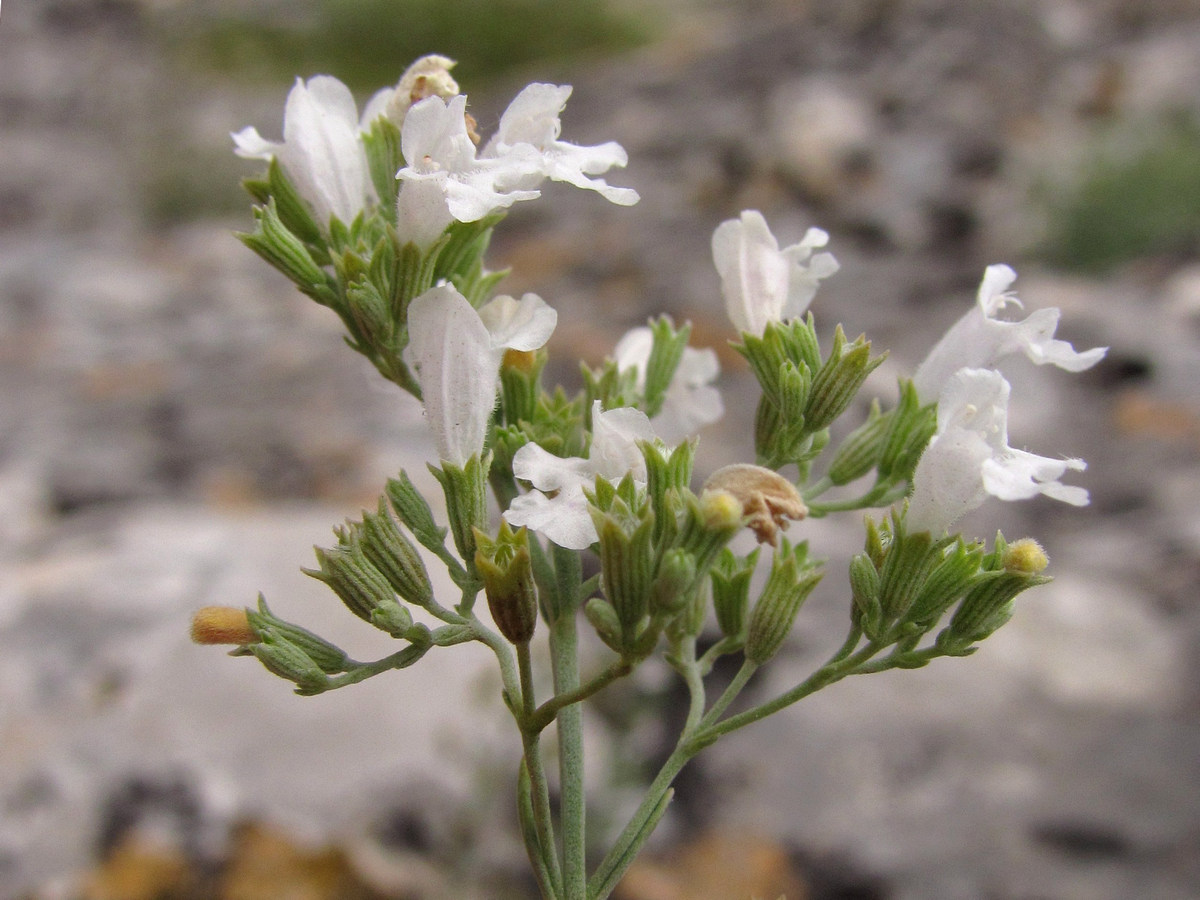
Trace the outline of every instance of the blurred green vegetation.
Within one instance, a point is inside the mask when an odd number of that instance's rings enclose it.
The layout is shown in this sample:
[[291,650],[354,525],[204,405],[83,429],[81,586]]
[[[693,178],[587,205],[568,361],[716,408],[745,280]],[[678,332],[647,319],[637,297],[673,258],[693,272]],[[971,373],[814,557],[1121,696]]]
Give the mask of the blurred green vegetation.
[[288,82],[297,75],[332,73],[357,91],[369,91],[395,82],[409,61],[435,51],[460,61],[456,75],[478,86],[484,79],[540,61],[565,62],[584,56],[610,54],[635,47],[651,39],[652,5],[635,14],[633,5],[616,6],[609,0],[323,0],[307,3],[277,0],[244,6],[220,18],[185,9],[165,20],[164,37],[173,56],[182,61],[236,77]]
[[1046,253],[1048,260],[1063,268],[1099,274],[1132,260],[1149,256],[1192,256],[1200,252],[1200,124],[1190,120],[1166,123],[1138,139],[1134,148],[1118,152],[1102,150],[1086,163],[1077,182],[1063,193],[1049,196],[1049,232]]

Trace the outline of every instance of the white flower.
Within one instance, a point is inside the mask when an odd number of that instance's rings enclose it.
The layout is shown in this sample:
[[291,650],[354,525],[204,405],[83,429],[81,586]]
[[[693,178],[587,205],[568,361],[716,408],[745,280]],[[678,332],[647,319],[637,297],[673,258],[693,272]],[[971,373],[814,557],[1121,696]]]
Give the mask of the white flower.
[[542,165],[538,173],[531,173],[512,185],[535,189],[543,177],[596,191],[608,200],[619,205],[631,205],[639,201],[639,195],[635,190],[610,186],[605,180],[587,177],[603,173],[614,167],[624,167],[629,159],[625,151],[616,141],[594,146],[581,146],[558,140],[561,130],[560,115],[572,91],[571,86],[534,83],[524,88],[509,105],[500,120],[499,128],[481,154],[486,157],[503,157],[522,147],[532,147],[540,156]]
[[592,409],[592,441],[588,458],[561,458],[551,454],[535,443],[527,443],[513,457],[513,473],[517,478],[530,482],[536,490],[517,497],[503,516],[511,525],[529,527],[565,549],[585,550],[598,540],[583,488],[593,489],[597,476],[615,483],[631,472],[636,482],[645,483],[647,476],[645,462],[637,442],[655,440],[654,430],[644,413],[628,406],[603,412],[597,400]]
[[502,185],[515,183],[541,167],[540,157],[533,148],[523,145],[500,157],[478,158],[466,121],[466,95],[457,95],[448,101],[435,95],[413,104],[404,117],[401,134],[401,150],[407,165],[396,174],[403,182],[398,201],[398,227],[402,239],[412,241],[420,247],[426,247],[453,221],[469,222],[478,221],[497,209],[507,208],[517,201],[537,198],[537,190],[508,190]]
[[[700,427],[718,421],[724,412],[721,395],[711,384],[720,372],[716,353],[710,348],[699,349],[685,347],[679,364],[667,389],[662,408],[652,421],[655,432],[667,443],[676,443],[694,435]],[[614,359],[620,371],[636,370],[638,390],[644,390],[647,366],[653,346],[653,334],[649,327],[642,326],[632,329],[619,340],[614,351]]]
[[820,280],[837,272],[838,264],[831,253],[813,253],[813,249],[827,245],[828,233],[811,227],[799,243],[781,250],[761,213],[748,209],[737,219],[727,220],[718,226],[712,237],[712,251],[715,265],[720,276],[727,314],[738,331],[761,335],[769,322],[789,320],[802,314],[811,302]]
[[536,295],[527,293],[520,301],[500,295],[477,311],[452,285],[443,283],[414,298],[408,312],[409,348],[421,386],[425,411],[441,459],[462,467],[471,456],[482,452],[497,395],[500,363],[506,349],[533,350],[545,345],[556,324],[557,313]]
[[[312,205],[319,225],[327,228],[332,214],[349,224],[375,195],[369,174],[355,102],[349,89],[335,77],[319,74],[305,82],[298,78],[286,101],[282,143],[266,141],[252,125],[232,135],[237,156],[259,159],[277,158],[294,183],[301,196]],[[368,113],[373,120],[376,114],[369,108]]]
[[1061,314],[1057,308],[1039,309],[1021,321],[1003,321],[994,317],[1009,303],[1021,306],[1020,301],[1007,290],[1016,278],[1014,270],[1006,265],[992,265],[987,268],[978,291],[976,306],[952,326],[917,369],[913,379],[918,395],[926,402],[936,399],[953,374],[964,368],[989,368],[1004,357],[1021,352],[1036,364],[1052,364],[1071,372],[1078,372],[1093,366],[1105,355],[1107,348],[1096,348],[1078,353],[1070,343],[1053,338]]
[[910,531],[929,531],[940,537],[957,519],[981,505],[988,495],[1004,500],[1026,499],[1042,494],[1079,507],[1088,503],[1088,492],[1081,487],[1064,485],[1058,480],[1069,470],[1083,471],[1087,465],[1080,459],[1051,459],[1008,447],[1007,411],[1011,385],[995,370],[962,369],[949,380],[939,399],[937,432],[923,454],[914,473],[912,492],[908,503],[907,522]]

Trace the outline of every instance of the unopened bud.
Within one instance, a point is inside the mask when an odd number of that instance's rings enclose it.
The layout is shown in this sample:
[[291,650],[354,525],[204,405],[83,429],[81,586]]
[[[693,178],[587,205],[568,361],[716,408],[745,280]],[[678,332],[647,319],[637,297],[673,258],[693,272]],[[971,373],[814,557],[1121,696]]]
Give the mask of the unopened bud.
[[1037,541],[1031,538],[1023,538],[1007,546],[1003,555],[1002,564],[1005,570],[1015,574],[1038,575],[1046,569],[1049,563],[1048,558],[1043,549]]
[[772,569],[762,593],[753,610],[748,627],[744,653],[747,660],[760,665],[770,660],[779,650],[791,629],[800,608],[823,575],[820,566],[807,561],[805,545],[801,544],[794,550],[785,543],[772,562]]
[[208,606],[200,609],[193,616],[191,627],[191,638],[195,643],[208,645],[223,644],[244,645],[254,643],[260,639],[251,625],[246,610],[239,608],[216,606]]
[[474,560],[476,568],[483,580],[488,604],[493,620],[504,637],[513,644],[526,644],[533,636],[537,620],[538,604],[526,529],[522,527],[514,533],[507,522],[502,521],[497,539],[492,539],[477,528],[474,535],[477,547]]
[[704,491],[723,491],[733,496],[742,505],[742,515],[747,517],[747,525],[755,534],[759,542],[778,546],[778,532],[787,528],[790,520],[801,520],[807,513],[807,509],[795,485],[778,473],[764,467],[747,464],[733,464],[717,470],[704,484]]

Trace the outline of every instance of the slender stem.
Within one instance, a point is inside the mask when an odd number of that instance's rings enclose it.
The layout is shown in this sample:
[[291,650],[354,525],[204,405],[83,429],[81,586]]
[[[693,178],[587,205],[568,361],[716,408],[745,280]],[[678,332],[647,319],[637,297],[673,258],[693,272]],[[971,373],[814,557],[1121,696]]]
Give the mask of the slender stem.
[[685,738],[681,737],[680,742],[661,768],[634,814],[606,856],[588,881],[588,900],[602,900],[610,894],[649,836],[654,824],[661,818],[672,782],[696,751]]
[[701,729],[717,720],[741,692],[758,668],[758,664],[745,659],[742,665],[731,682],[722,694],[704,716],[697,728]]
[[883,647],[872,642],[856,653],[839,661],[827,663],[798,685],[770,701],[700,729],[693,739],[707,745],[723,735],[762,719],[855,672],[859,666],[881,651]]
[[557,694],[537,708],[527,726],[534,730],[540,731],[552,723],[564,708],[581,702],[632,670],[634,664],[622,658],[616,660],[603,670],[573,690]]
[[[538,733],[528,730],[522,722],[522,735],[525,765],[530,777],[532,811],[538,845],[536,852],[549,874],[554,890],[550,900],[562,896],[562,873],[559,863],[554,833],[548,783],[540,752],[540,737]],[[526,722],[535,710],[535,701],[530,650],[527,642],[516,646],[520,673],[522,709]],[[530,858],[537,869],[537,859]],[[532,854],[536,849],[527,847]]]
[[[565,900],[585,900],[586,890],[585,820],[584,759],[582,708],[578,702],[562,703],[557,713],[560,778],[560,822],[563,838],[563,883]],[[580,603],[581,560],[578,553],[555,547],[554,559],[559,599],[558,617],[552,622],[550,630],[550,648],[556,699],[580,692],[578,657],[577,611]]]
[[408,667],[418,660],[434,646],[430,643],[410,644],[412,645],[381,659],[370,662],[350,662],[348,671],[340,675],[330,677],[328,686],[321,691],[334,689],[358,683],[386,671]]
[[826,476],[802,490],[802,497],[806,503],[811,501],[833,487],[833,482]]

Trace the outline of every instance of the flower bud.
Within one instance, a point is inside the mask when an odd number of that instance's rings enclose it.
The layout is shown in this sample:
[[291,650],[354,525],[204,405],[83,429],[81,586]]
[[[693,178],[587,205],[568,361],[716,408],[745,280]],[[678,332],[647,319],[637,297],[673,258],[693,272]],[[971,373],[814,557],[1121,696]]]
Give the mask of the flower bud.
[[191,638],[194,643],[205,645],[223,644],[246,645],[258,641],[258,634],[251,626],[246,610],[239,608],[216,606],[208,606],[197,610],[193,617],[191,625]]
[[823,575],[820,565],[807,561],[807,546],[802,543],[793,550],[785,541],[772,562],[772,569],[762,593],[755,606],[748,626],[744,653],[747,660],[760,665],[770,660],[778,651],[791,629],[800,608]]
[[920,458],[936,429],[936,404],[921,405],[916,390],[911,381],[902,381],[900,385],[900,396],[898,406],[885,417],[890,422],[882,443],[878,465],[880,476],[896,481],[911,481],[913,473]]
[[1006,547],[1002,557],[1002,564],[1005,570],[1011,573],[1027,575],[1038,575],[1046,569],[1049,563],[1048,558],[1043,549],[1037,541],[1031,538],[1025,538],[1016,541]]
[[475,565],[483,581],[488,604],[493,620],[504,637],[513,644],[525,644],[533,637],[537,620],[538,604],[526,529],[523,527],[514,532],[506,521],[502,521],[498,535],[494,540],[477,528],[474,535],[476,544]]
[[713,604],[719,626],[726,636],[737,638],[745,633],[750,585],[761,548],[757,548],[746,557],[739,557],[727,548],[723,548],[710,571],[710,576]]
[[430,469],[442,486],[445,497],[450,530],[461,559],[473,562],[476,552],[474,529],[485,527],[487,519],[486,495],[487,477],[492,455],[485,453],[482,460],[479,455],[472,455],[462,467],[443,460],[440,468],[431,465]]
[[395,602],[394,592],[382,574],[366,559],[357,541],[352,541],[332,549],[314,548],[320,569],[302,569],[306,574],[327,584],[356,616],[372,624],[372,614],[377,607]]
[[979,546],[968,547],[960,538],[954,549],[942,559],[926,579],[906,616],[907,620],[923,627],[931,626],[974,584],[976,576],[979,572],[983,551]]
[[670,614],[675,613],[682,609],[694,593],[692,589],[696,583],[697,568],[695,556],[681,548],[672,548],[665,553],[659,567],[658,573],[651,587],[650,602],[652,611]]
[[441,549],[448,529],[436,525],[430,506],[413,484],[406,472],[401,471],[397,478],[388,480],[385,491],[397,515],[424,547],[436,550]]
[[880,599],[885,621],[892,622],[903,618],[909,610],[933,568],[941,560],[943,543],[935,544],[929,532],[907,534],[898,530],[894,535],[880,570]]
[[[604,594],[614,610],[621,625],[623,638],[627,644],[631,640],[635,630],[647,613],[654,565],[652,539],[654,516],[648,509],[640,518],[634,515],[617,502],[610,512],[603,512],[592,506],[591,512],[598,536]],[[604,479],[597,479],[597,485],[603,483]]]
[[425,606],[432,600],[433,591],[426,567],[417,550],[401,531],[387,509],[385,502],[381,497],[376,514],[364,513],[359,532],[360,542],[365,556],[382,573],[396,593],[405,600],[418,606]]
[[[276,617],[267,605],[264,597],[260,594],[258,598],[258,610],[246,610],[247,618],[251,626],[258,635],[270,633],[294,646],[310,659],[326,674],[335,674],[345,671],[349,661],[347,654],[335,645],[303,628]],[[234,655],[247,655],[239,652]]]
[[826,475],[834,485],[845,485],[863,476],[873,468],[878,461],[890,422],[890,414],[885,415],[880,412],[878,401],[873,401],[866,422],[848,435],[838,448]]
[[861,335],[847,346],[844,333],[840,325],[836,329],[833,348],[828,359],[814,376],[804,417],[806,428],[811,431],[818,431],[827,427],[845,411],[868,375],[883,362],[885,356],[881,355],[874,358],[870,356],[871,344]]
[[593,597],[585,603],[584,612],[586,617],[601,639],[609,648],[619,653],[624,649],[621,625],[616,613],[611,604],[598,597]]
[[747,525],[755,534],[759,542],[777,546],[779,529],[786,530],[789,520],[801,520],[808,512],[796,487],[788,480],[772,470],[748,464],[733,464],[717,470],[705,483],[704,491],[724,491],[736,498],[742,504],[742,515],[747,517]]
[[871,639],[879,637],[883,620],[882,606],[880,600],[880,575],[868,554],[860,553],[852,557],[849,568],[849,577],[854,613],[858,624],[864,634]]
[[238,233],[237,237],[247,246],[304,290],[311,291],[326,285],[326,274],[316,263],[302,241],[285,226],[279,217],[274,198],[264,207],[256,208],[257,226],[252,233]]
[[330,682],[328,677],[315,662],[299,647],[284,636],[269,630],[262,635],[262,640],[249,646],[249,650],[272,673],[297,684],[297,693],[306,694],[319,693],[328,687]]

